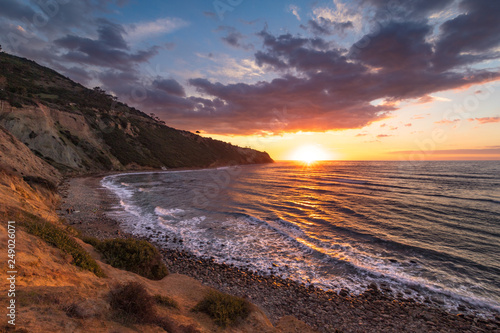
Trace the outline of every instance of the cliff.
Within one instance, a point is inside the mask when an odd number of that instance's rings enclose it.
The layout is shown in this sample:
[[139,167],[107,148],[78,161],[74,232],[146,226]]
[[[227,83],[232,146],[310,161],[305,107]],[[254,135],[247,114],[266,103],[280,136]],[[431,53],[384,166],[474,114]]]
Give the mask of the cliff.
[[206,167],[237,164],[268,163],[273,161],[268,154],[251,149],[238,147],[227,143],[169,127],[165,123],[119,101],[99,88],[88,89],[48,68],[39,65],[32,61],[4,53],[0,53],[0,125],[31,149],[36,155],[64,173],[83,173],[114,170],[187,167]]

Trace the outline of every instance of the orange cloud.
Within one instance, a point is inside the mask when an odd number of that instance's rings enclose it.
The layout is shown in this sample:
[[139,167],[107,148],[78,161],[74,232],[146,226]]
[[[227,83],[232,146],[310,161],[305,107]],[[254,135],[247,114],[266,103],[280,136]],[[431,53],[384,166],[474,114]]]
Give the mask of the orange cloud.
[[433,122],[436,124],[453,124],[460,121],[460,119],[456,119],[452,120],[442,119],[444,120]]
[[427,115],[428,116],[431,114],[429,113],[425,114],[422,114],[413,116],[411,119],[425,119]]
[[473,118],[469,118],[468,120],[472,122],[473,121],[478,121],[480,125],[481,124],[492,123],[496,123],[500,122],[500,116],[496,116],[498,117],[491,117]]

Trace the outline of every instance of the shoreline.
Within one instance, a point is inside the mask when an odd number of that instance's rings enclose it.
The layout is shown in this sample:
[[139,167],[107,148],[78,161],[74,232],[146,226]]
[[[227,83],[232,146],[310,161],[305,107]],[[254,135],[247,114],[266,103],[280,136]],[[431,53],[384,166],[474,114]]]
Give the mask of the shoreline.
[[[486,320],[466,314],[455,315],[442,309],[411,300],[390,297],[380,292],[379,287],[373,284],[361,295],[355,296],[344,290],[339,293],[323,290],[271,275],[265,276],[224,264],[217,263],[209,259],[199,258],[180,250],[159,248],[171,273],[180,273],[193,277],[204,284],[229,293],[246,298],[262,308],[274,324],[283,315],[292,315],[323,332],[332,332],[336,329],[346,332],[365,332],[369,330],[375,332],[437,332],[441,331],[464,332],[485,332],[500,331],[500,317],[490,320]],[[106,215],[112,206],[119,204],[113,193],[101,186],[100,182],[103,177],[121,173],[182,171],[178,169],[170,170],[138,170],[126,172],[113,172],[66,179],[60,189],[63,202],[59,214],[68,220],[69,224],[78,229],[85,235],[101,238],[129,237],[140,238],[120,230],[120,222]],[[65,210],[72,207],[75,211],[68,215]],[[186,168],[185,170],[198,170]]]

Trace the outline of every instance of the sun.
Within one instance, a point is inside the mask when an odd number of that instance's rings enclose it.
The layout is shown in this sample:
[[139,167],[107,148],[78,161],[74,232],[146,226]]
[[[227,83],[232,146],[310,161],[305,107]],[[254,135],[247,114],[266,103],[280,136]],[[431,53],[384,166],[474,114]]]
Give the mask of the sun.
[[316,144],[310,144],[301,146],[295,150],[292,154],[290,158],[292,160],[296,160],[304,162],[308,164],[312,163],[316,161],[325,160],[330,160],[329,156],[323,149],[320,145]]

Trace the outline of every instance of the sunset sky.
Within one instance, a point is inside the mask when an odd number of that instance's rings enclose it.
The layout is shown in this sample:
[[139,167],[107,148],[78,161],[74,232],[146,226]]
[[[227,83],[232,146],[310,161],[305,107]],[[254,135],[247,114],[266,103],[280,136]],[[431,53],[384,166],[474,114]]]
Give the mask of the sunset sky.
[[266,151],[276,160],[296,158],[298,149],[316,152],[320,159],[387,160],[452,159],[500,159],[500,0],[413,0],[253,1],[249,0],[183,1],[84,1],[52,0],[44,1],[0,0],[0,43],[6,52],[36,60],[91,88],[99,86],[128,104],[148,113],[154,113],[174,128],[198,131],[203,135]]

